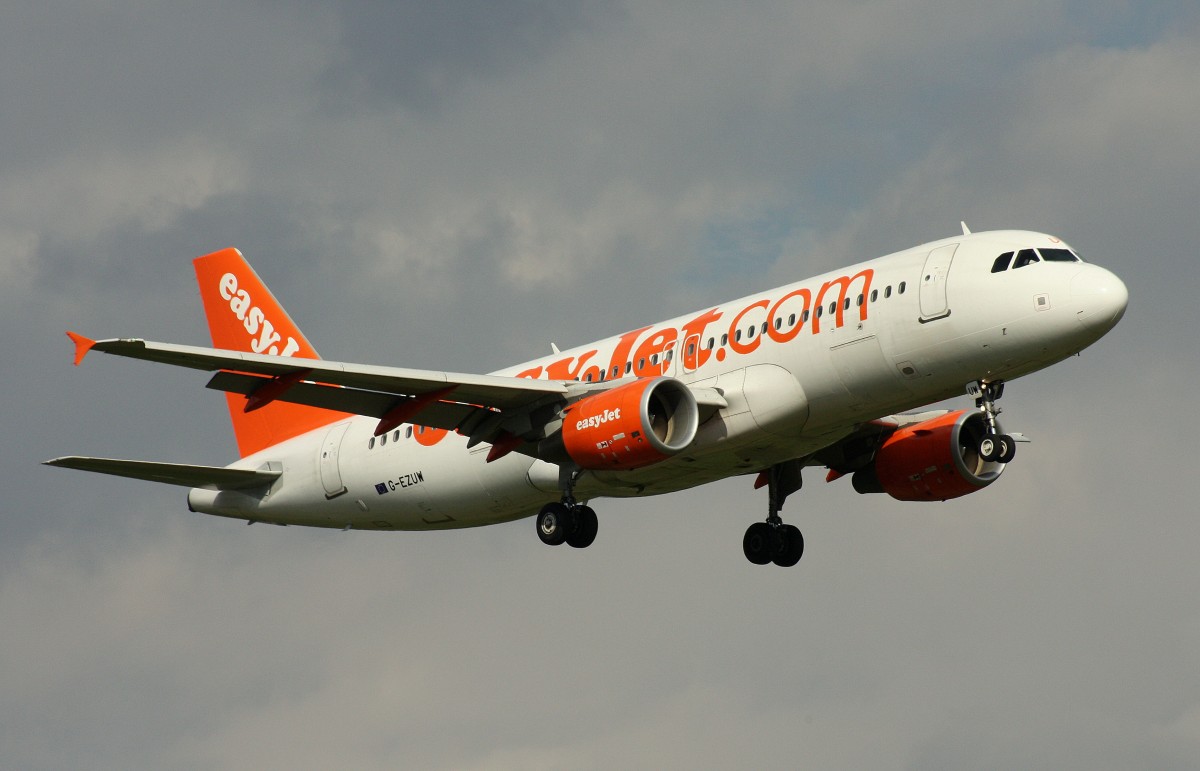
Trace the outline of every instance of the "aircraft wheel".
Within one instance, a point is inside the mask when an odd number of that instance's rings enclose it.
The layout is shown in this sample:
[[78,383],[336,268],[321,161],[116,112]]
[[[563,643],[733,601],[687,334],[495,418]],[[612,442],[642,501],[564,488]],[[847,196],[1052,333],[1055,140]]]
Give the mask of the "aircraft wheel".
[[558,545],[565,542],[572,527],[572,512],[567,506],[561,503],[553,502],[545,505],[536,517],[536,526],[540,540],[547,545]]
[[784,525],[778,530],[783,541],[782,548],[774,554],[772,560],[776,566],[791,567],[798,563],[804,553],[804,540],[801,532],[795,525]]
[[1016,443],[1010,436],[1006,435],[999,436],[1000,450],[997,460],[1001,463],[1006,464],[1012,461],[1015,456],[1016,450]]
[[996,461],[1000,457],[1002,445],[999,437],[988,435],[983,438],[980,442],[979,449],[979,457],[985,462],[991,462]]
[[772,527],[764,522],[758,522],[750,525],[744,536],[743,543],[744,554],[751,563],[758,565],[764,565],[771,562],[777,537]]
[[598,529],[598,523],[597,516],[593,509],[585,505],[580,505],[575,508],[573,512],[576,524],[575,531],[566,537],[566,543],[570,546],[576,548],[586,548],[594,542]]

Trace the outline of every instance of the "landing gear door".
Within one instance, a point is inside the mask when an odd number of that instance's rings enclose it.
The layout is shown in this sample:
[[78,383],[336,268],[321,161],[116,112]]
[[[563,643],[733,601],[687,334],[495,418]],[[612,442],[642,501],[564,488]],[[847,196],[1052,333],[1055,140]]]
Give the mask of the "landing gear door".
[[950,316],[947,292],[947,280],[952,261],[958,244],[950,244],[933,250],[929,253],[923,271],[919,293],[921,314],[920,319],[923,323]]
[[348,492],[341,478],[338,458],[342,442],[350,423],[341,423],[330,428],[322,442],[319,463],[320,478],[328,500]]

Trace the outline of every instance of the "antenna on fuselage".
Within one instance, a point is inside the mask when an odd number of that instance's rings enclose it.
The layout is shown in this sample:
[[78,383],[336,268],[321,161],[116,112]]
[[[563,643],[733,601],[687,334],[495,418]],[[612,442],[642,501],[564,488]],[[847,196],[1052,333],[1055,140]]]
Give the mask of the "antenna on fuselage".
[[963,235],[971,235],[971,231],[965,222],[966,221],[959,221],[962,228]]

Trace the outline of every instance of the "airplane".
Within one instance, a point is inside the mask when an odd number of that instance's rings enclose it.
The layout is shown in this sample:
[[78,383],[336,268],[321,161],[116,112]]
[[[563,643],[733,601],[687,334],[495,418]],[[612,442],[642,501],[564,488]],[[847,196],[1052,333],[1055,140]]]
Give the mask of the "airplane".
[[[215,373],[206,386],[224,392],[241,458],[225,467],[72,456],[51,459],[45,464],[185,486],[190,511],[265,523],[363,530],[433,530],[490,525],[533,516],[541,542],[585,549],[597,536],[596,498],[663,495],[736,475],[755,475],[755,488],[767,487],[767,516],[746,529],[742,552],[751,563],[794,566],[805,552],[803,535],[779,515],[786,498],[800,489],[805,467],[824,467],[830,482],[847,475],[858,493],[884,493],[901,501],[942,501],[977,492],[997,481],[1025,437],[1002,431],[997,404],[1007,382],[1057,363],[1096,342],[1117,324],[1127,308],[1128,290],[1113,272],[1087,262],[1057,236],[1017,230],[972,233],[964,222],[961,234],[565,350],[486,375],[324,361],[238,250],[229,248],[193,260],[214,348],[119,338],[97,341],[70,331],[77,367],[91,350]],[[975,398],[975,409],[914,411],[964,392]]]

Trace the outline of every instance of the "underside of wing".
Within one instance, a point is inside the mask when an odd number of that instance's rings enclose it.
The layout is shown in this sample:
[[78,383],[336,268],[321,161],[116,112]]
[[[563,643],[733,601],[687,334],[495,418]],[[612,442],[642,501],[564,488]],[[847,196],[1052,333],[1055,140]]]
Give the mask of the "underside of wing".
[[271,470],[234,469],[220,467],[78,456],[67,456],[45,461],[44,465],[69,468],[188,487],[203,487],[221,490],[244,489],[265,486],[279,477],[282,472]]

